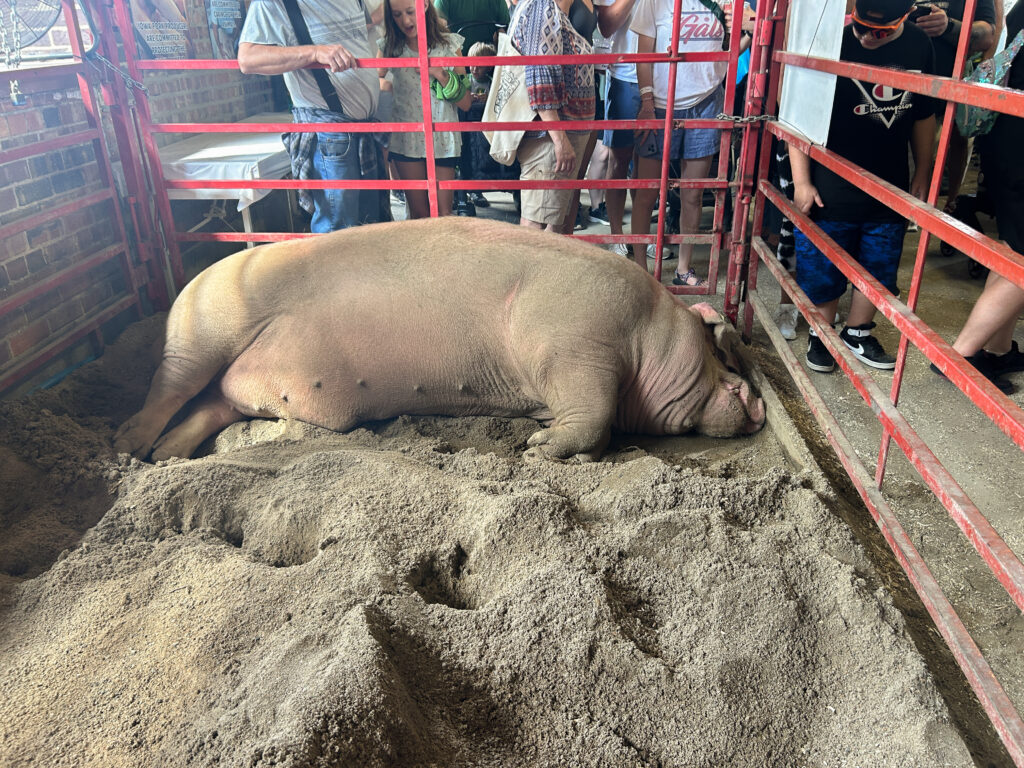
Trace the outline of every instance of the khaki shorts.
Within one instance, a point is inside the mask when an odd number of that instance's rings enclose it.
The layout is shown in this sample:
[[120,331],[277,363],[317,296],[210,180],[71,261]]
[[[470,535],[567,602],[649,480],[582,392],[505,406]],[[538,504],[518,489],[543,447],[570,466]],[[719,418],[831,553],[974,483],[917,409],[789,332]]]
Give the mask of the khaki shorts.
[[[589,132],[567,134],[576,155],[576,164],[571,173],[555,173],[555,151],[553,142],[548,135],[538,138],[524,138],[519,145],[517,156],[521,166],[521,179],[538,181],[576,179],[584,150],[589,138]],[[560,224],[565,218],[573,189],[523,189],[521,195],[521,216],[527,220],[546,225]]]

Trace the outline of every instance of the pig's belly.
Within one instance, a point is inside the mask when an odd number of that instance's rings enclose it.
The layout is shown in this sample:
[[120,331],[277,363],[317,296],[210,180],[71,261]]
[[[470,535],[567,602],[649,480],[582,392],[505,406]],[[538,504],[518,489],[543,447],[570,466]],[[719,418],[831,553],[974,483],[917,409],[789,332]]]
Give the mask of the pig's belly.
[[491,350],[481,348],[480,344],[409,344],[389,338],[368,337],[364,340],[329,332],[316,337],[289,322],[267,330],[229,365],[219,382],[222,395],[241,413],[254,417],[291,418],[342,432],[363,422],[403,415],[462,415],[527,416],[543,420],[550,417],[546,408]]

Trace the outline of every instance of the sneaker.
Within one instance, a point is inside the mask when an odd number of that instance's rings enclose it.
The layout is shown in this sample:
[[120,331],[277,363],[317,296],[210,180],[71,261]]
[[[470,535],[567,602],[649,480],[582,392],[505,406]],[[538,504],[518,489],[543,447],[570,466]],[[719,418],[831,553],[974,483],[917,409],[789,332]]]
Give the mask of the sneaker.
[[477,208],[487,208],[491,206],[489,202],[482,192],[476,191],[468,191],[468,200]]
[[794,340],[796,337],[796,330],[799,318],[799,311],[795,305],[784,305],[780,307],[776,316],[776,322],[783,337],[788,340]]
[[872,322],[857,326],[845,326],[839,335],[843,342],[853,353],[856,358],[865,364],[878,369],[890,370],[895,367],[895,358],[888,354],[870,331],[876,324]]
[[812,328],[809,332],[809,344],[806,356],[806,365],[812,370],[825,373],[832,372],[835,367],[835,362],[833,357],[819,337],[816,334]]
[[1000,374],[1024,371],[1024,354],[1020,351],[1017,341],[1012,341],[1011,350],[1006,353],[999,355],[988,353],[988,361],[992,369]]
[[474,205],[467,200],[465,201],[461,201],[455,204],[454,209],[455,215],[461,216],[476,217],[476,210]]
[[[987,353],[982,350],[974,355],[964,358],[970,363],[998,389],[1007,395],[1016,393],[1016,386],[1011,382],[1001,378],[1003,371],[997,369],[992,361],[992,357],[999,357]],[[944,380],[949,379],[933,362],[929,369]]]
[[609,220],[606,208],[606,204],[603,202],[595,208],[591,207],[589,210],[589,218],[591,222],[607,225],[609,224]]
[[395,190],[391,190],[391,197],[397,202],[401,203],[405,203],[406,199],[404,190],[397,189]]
[[632,258],[631,247],[628,243],[609,243],[607,249],[613,253],[628,258]]
[[577,211],[574,230],[582,230],[588,228],[590,224],[589,218],[583,211],[581,206]]
[[[662,258],[663,262],[677,259],[678,257],[671,245],[664,245],[662,251],[663,255]],[[655,260],[656,244],[652,243],[647,245],[646,256],[648,259]]]

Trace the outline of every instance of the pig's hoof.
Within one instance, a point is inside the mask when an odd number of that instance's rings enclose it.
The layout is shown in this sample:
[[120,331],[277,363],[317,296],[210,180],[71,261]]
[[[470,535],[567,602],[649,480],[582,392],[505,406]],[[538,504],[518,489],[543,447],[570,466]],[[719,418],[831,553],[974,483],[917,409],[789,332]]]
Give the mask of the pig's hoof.
[[524,460],[530,462],[542,462],[546,461],[563,462],[562,456],[557,455],[549,446],[535,446],[524,452]]
[[115,434],[113,446],[116,453],[127,453],[137,458],[144,460],[149,453],[151,444],[129,420]]

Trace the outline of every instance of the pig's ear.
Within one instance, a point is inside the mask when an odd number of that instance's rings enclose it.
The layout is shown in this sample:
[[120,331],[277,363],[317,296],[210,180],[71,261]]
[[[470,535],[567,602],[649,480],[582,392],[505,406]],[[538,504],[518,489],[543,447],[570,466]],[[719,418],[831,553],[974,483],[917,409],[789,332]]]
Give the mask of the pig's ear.
[[742,376],[746,375],[749,366],[743,356],[744,348],[739,334],[728,321],[711,304],[704,302],[689,306],[690,310],[701,317],[708,335],[714,348],[715,355],[726,368]]
[[709,326],[716,326],[726,322],[724,316],[719,313],[710,303],[702,302],[689,307],[689,309],[700,316],[703,322]]

